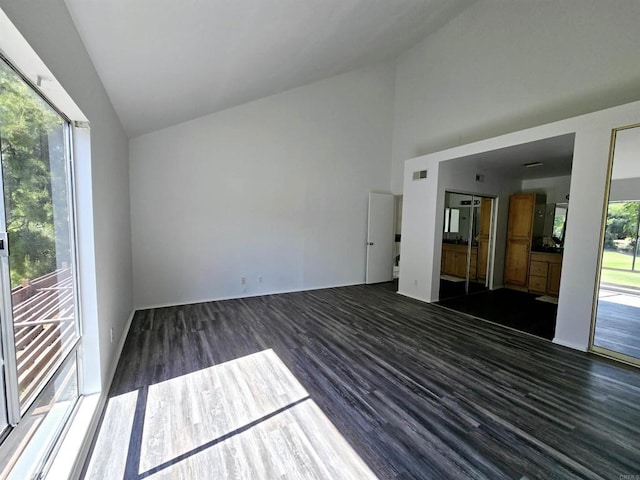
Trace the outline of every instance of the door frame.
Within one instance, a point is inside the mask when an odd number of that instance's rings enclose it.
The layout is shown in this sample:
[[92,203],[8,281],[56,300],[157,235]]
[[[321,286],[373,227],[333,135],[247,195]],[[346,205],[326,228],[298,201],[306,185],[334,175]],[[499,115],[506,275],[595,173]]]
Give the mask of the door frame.
[[[396,203],[396,196],[391,193],[383,192],[369,192],[368,197],[367,235],[366,246],[365,275],[365,284],[371,284],[384,282],[393,280],[394,253],[395,237]],[[372,249],[375,245],[374,238],[371,237],[372,199],[374,195],[386,196],[390,197],[391,203],[391,222],[388,234],[389,234],[388,242],[389,242],[388,260],[389,266],[388,277],[384,280],[377,280],[373,281],[370,277],[371,268],[370,263],[370,253],[372,253]]]
[[603,260],[606,229],[606,223],[610,201],[611,187],[616,138],[617,132],[634,128],[640,128],[640,123],[632,124],[612,129],[611,134],[607,172],[605,180],[605,192],[601,217],[599,247],[599,254],[597,260],[597,264],[592,306],[592,311],[589,338],[588,351],[607,358],[636,367],[640,367],[640,358],[636,358],[622,353],[598,346],[594,344],[601,278]]
[[[4,190],[4,171],[0,164],[0,232],[3,232],[5,249],[0,251],[0,343],[3,362],[0,366],[4,377],[4,388],[0,394],[4,396],[8,427],[8,434],[21,421],[63,365],[67,363],[71,357],[75,356],[79,396],[83,393],[83,384],[81,363],[79,357],[81,353],[82,333],[77,216],[74,146],[72,120],[63,112],[8,58],[0,52],[0,62],[4,62],[26,85],[35,94],[62,119],[64,158],[66,173],[66,186],[67,222],[73,290],[74,326],[76,337],[65,349],[60,351],[60,357],[49,367],[47,375],[40,380],[37,391],[30,395],[21,406],[20,399],[17,358],[16,351],[10,276],[10,260],[6,218],[7,218]],[[0,440],[5,438],[0,430]]]
[[[492,200],[492,206],[490,218],[489,240],[490,244],[488,249],[487,268],[485,282],[485,286],[492,291],[494,284],[495,255],[497,224],[498,202],[498,195],[486,194],[468,191],[444,188],[443,197],[443,205],[445,204],[446,194],[449,193],[461,195],[468,195],[472,197],[472,208],[474,198],[488,198]],[[465,290],[468,294],[470,263],[471,259],[471,235],[469,235],[469,241],[467,247],[467,262],[465,282]],[[474,210],[475,209],[471,208],[471,218],[469,228],[472,233]],[[436,262],[434,257],[434,268],[440,269],[440,262]],[[442,255],[442,240],[441,238],[439,253]],[[442,229],[444,229],[444,220],[442,224]]]

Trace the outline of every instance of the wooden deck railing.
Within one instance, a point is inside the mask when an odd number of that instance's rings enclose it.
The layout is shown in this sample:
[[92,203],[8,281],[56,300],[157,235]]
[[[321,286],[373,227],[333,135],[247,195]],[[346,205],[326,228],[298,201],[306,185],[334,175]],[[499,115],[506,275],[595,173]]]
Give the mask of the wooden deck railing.
[[75,339],[75,305],[73,293],[73,281],[70,268],[63,268],[29,282],[25,281],[22,285],[12,289],[12,298],[15,342],[20,398],[21,402],[30,397],[66,348]]

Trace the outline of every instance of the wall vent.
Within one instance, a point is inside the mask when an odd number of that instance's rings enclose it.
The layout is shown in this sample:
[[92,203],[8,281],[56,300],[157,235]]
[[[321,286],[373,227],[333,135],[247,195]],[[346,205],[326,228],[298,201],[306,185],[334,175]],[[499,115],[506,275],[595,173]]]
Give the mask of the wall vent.
[[427,170],[420,170],[422,171],[417,171],[413,172],[413,181],[425,179],[427,178]]

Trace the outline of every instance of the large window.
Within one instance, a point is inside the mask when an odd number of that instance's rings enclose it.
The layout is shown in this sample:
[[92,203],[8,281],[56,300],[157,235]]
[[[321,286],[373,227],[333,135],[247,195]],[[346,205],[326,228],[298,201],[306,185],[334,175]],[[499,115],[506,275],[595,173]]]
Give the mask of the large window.
[[640,231],[640,201],[627,201],[625,202],[610,202],[607,213],[604,248],[602,266],[602,282],[630,288],[640,289],[640,251],[638,243],[638,238]]
[[[3,477],[13,468],[20,468],[20,454],[36,436],[40,454],[47,453],[56,437],[51,433],[60,431],[78,395],[76,349],[80,335],[77,316],[73,206],[69,122],[3,59],[0,63],[0,148],[1,158],[0,183],[2,190],[0,197],[0,315],[2,342],[2,355],[4,360],[0,420],[5,439],[0,454],[9,457],[4,465],[8,471],[0,472]],[[31,465],[39,463],[38,458],[31,458]]]

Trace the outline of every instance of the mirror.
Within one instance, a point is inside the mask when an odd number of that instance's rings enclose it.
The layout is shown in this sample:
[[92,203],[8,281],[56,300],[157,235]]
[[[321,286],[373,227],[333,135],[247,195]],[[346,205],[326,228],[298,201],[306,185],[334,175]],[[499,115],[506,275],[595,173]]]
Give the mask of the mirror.
[[439,300],[459,297],[488,289],[490,273],[489,257],[491,244],[490,234],[493,204],[493,198],[471,194],[451,192],[447,191],[445,195],[445,202],[443,226],[440,289]]
[[603,213],[603,226],[598,291],[592,331],[591,350],[631,363],[640,365],[640,252],[638,239],[640,232],[640,124],[613,130],[612,149],[607,201]]
[[564,238],[566,229],[566,225],[568,213],[568,203],[546,204],[544,225],[542,241],[542,252],[546,249],[561,249],[564,245]]
[[568,203],[557,203],[555,208],[551,232],[551,237],[553,241],[558,247],[562,247],[564,243],[564,239],[566,228],[566,224],[568,212]]

